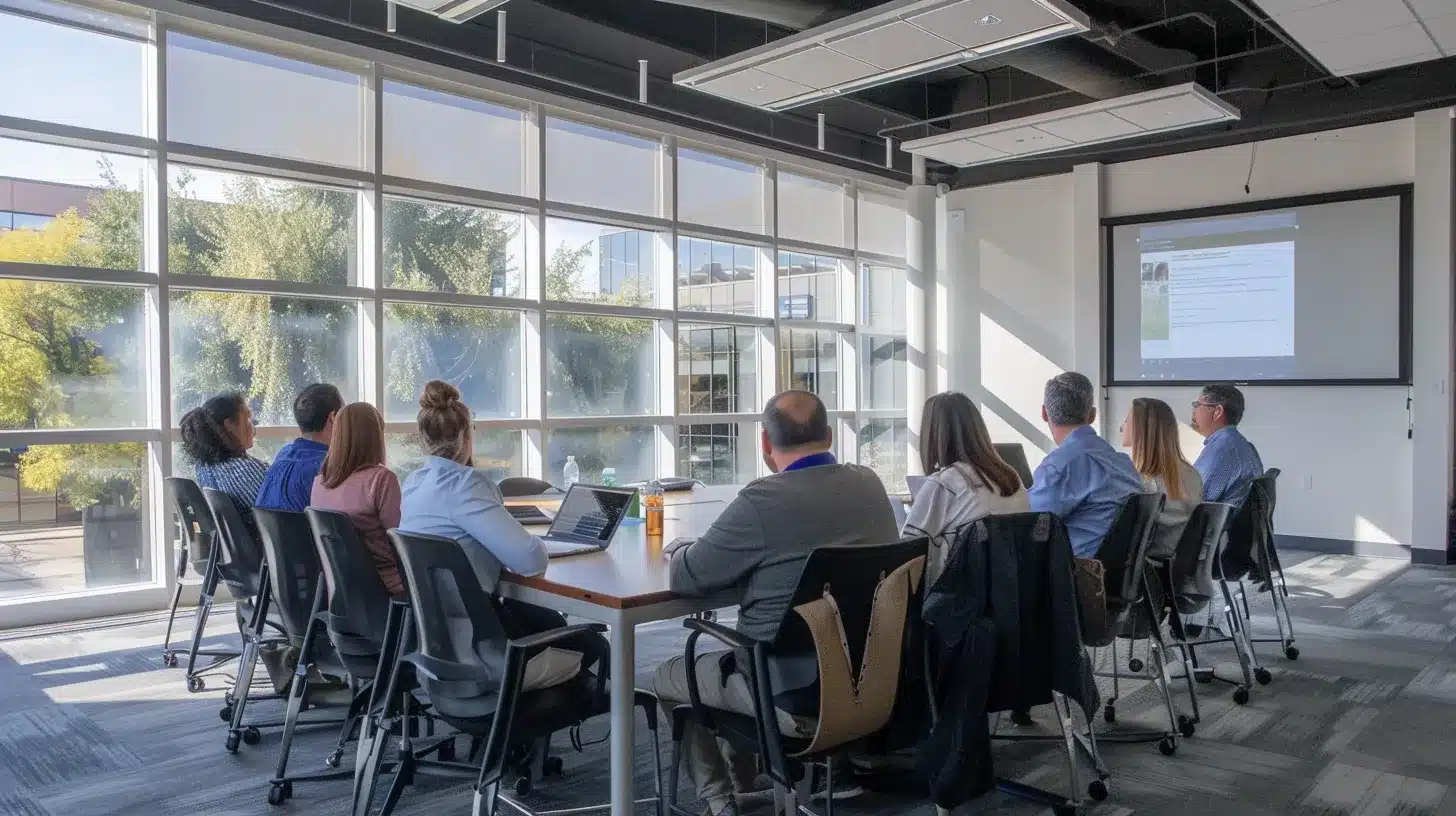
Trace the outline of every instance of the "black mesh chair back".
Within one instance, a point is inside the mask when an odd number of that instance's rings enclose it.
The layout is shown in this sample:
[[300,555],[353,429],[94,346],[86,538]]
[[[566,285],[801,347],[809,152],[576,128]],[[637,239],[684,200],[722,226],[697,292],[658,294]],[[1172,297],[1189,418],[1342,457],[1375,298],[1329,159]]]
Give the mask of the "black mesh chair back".
[[1143,575],[1145,560],[1157,519],[1166,500],[1162,493],[1145,493],[1132,495],[1126,500],[1099,548],[1097,558],[1103,565],[1107,600],[1109,612],[1115,614],[1122,609],[1136,605],[1143,598]]
[[166,494],[173,512],[180,524],[182,533],[187,543],[189,558],[195,573],[202,577],[205,573],[216,538],[216,529],[211,511],[208,507],[201,489],[194,480],[181,477],[169,477],[164,480]]
[[308,520],[327,593],[326,624],[330,641],[351,675],[360,678],[372,678],[376,672],[378,657],[385,644],[391,597],[379,576],[370,552],[347,514],[309,507],[304,513]]
[[1273,516],[1275,504],[1275,483],[1279,470],[1273,469],[1253,480],[1246,499],[1229,523],[1228,535],[1221,561],[1222,578],[1232,581],[1242,579],[1257,569],[1260,549],[1276,557],[1273,535]]
[[1177,612],[1185,615],[1198,613],[1204,609],[1218,591],[1215,583],[1214,568],[1233,507],[1223,503],[1200,503],[1193,510],[1175,551],[1170,573]]
[[473,720],[490,715],[495,709],[505,670],[507,635],[501,623],[494,598],[484,590],[475,571],[460,544],[452,539],[391,530],[388,535],[395,545],[410,596],[418,642],[417,651],[429,659],[482,670],[478,680],[444,681],[421,678],[434,708],[445,718]]
[[211,488],[202,488],[203,494],[217,527],[222,551],[218,565],[222,580],[236,599],[241,600],[258,597],[262,589],[262,569],[265,563],[262,547],[243,520],[236,505],[228,494]]
[[273,609],[281,619],[282,626],[292,645],[301,647],[314,613],[313,606],[322,571],[308,519],[302,512],[254,509],[254,515],[268,566]]
[[530,496],[559,492],[557,488],[548,482],[538,479],[527,477],[508,477],[499,482],[498,487],[503,498]]

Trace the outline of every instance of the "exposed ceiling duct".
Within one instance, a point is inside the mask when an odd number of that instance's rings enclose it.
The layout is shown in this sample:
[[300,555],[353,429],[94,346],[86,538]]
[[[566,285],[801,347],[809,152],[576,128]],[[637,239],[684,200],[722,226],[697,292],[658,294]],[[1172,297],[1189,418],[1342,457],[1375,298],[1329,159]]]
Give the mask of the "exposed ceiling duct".
[[657,0],[665,3],[690,7],[763,21],[796,31],[801,31],[823,22],[829,21],[843,13],[831,3],[824,0]]

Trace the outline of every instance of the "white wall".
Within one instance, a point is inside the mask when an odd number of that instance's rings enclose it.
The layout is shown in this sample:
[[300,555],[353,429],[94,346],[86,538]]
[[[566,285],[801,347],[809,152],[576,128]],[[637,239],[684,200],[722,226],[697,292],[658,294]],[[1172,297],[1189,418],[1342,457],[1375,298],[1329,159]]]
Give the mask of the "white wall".
[[[1336,131],[1245,145],[1100,167],[1100,194],[1074,196],[1074,173],[951,192],[946,209],[964,211],[962,232],[950,236],[950,347],[950,387],[979,395],[997,441],[1023,441],[1034,464],[1051,444],[1039,419],[1040,390],[1048,377],[1090,357],[1072,346],[1077,314],[1100,309],[1100,287],[1087,287],[1074,270],[1096,269],[1073,238],[1076,230],[1102,218],[1412,182],[1415,164],[1412,119]],[[1282,468],[1277,526],[1282,534],[1386,544],[1411,544],[1411,455],[1405,387],[1262,387],[1245,388],[1248,406],[1244,427],[1268,466]],[[1108,389],[1104,432],[1114,437],[1132,399],[1144,393],[1167,400],[1179,416],[1186,416],[1197,390],[1182,388]],[[1185,453],[1194,458],[1201,439],[1185,428]],[[1250,195],[1243,191],[1254,156]]]

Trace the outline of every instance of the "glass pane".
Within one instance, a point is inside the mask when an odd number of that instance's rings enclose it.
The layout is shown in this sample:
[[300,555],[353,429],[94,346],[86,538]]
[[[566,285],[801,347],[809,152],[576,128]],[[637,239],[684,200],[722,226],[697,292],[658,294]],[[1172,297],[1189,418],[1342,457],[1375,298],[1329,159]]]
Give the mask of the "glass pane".
[[861,324],[890,333],[904,333],[906,318],[906,272],[901,268],[865,264],[860,267],[861,297]]
[[860,334],[859,342],[861,408],[868,409],[904,409],[906,405],[906,379],[907,343],[905,337],[899,336]]
[[249,396],[257,425],[293,426],[292,405],[297,392],[310,383],[325,382],[336,385],[346,400],[358,399],[358,304],[352,302],[219,292],[184,292],[172,294],[170,308],[171,330],[172,417],[175,424],[186,411],[218,393],[237,390]]
[[[473,462],[475,467],[486,471],[492,480],[498,481],[509,476],[521,475],[523,471],[521,445],[521,432],[517,430],[475,428],[473,435]],[[386,433],[386,464],[402,480],[423,465],[426,454],[417,433]]]
[[778,268],[779,282],[778,299],[779,319],[784,320],[811,320],[825,322],[849,321],[840,315],[838,282],[841,263],[838,259],[781,251],[778,255]]
[[385,263],[383,276],[385,288],[491,296],[520,297],[526,253],[524,217],[520,214],[386,196],[383,207]]
[[546,191],[548,200],[655,217],[663,215],[661,203],[661,146],[658,141],[560,119],[548,118],[546,125]]
[[761,166],[734,160],[714,154],[687,149],[678,149],[678,220],[739,231],[765,233],[764,200],[765,173]]
[[717,423],[680,426],[678,430],[678,476],[695,479],[710,485],[742,485],[758,477],[759,447],[756,423]]
[[426,382],[437,378],[455,384],[477,418],[520,417],[522,401],[522,336],[520,312],[393,303],[386,305],[384,340],[386,398],[385,413],[387,421],[407,421],[417,417],[419,397]]
[[903,198],[896,195],[871,191],[860,191],[858,206],[858,241],[860,250],[877,254],[904,257],[906,253],[906,218]]
[[665,261],[667,241],[657,233],[553,218],[547,220],[546,239],[548,266],[546,272],[546,295],[549,300],[601,303],[626,306],[650,307],[656,304],[656,284],[659,264]]
[[781,329],[779,348],[780,390],[797,389],[810,391],[818,395],[830,411],[840,407],[838,365],[838,336],[835,332],[797,329]]
[[359,197],[354,192],[262,177],[172,165],[169,169],[168,211],[169,271],[173,274],[224,277],[339,285],[355,282],[357,235],[355,224]]
[[652,321],[591,315],[548,314],[546,318],[545,343],[547,358],[547,411],[550,416],[563,417],[614,415],[648,415],[657,413],[656,386],[656,327]]
[[525,112],[472,99],[386,80],[383,101],[383,162],[385,174],[517,195],[524,193]]
[[145,361],[145,293],[140,289],[0,280],[0,429],[141,427],[147,424],[147,401]]
[[0,75],[8,78],[0,95],[0,114],[141,136],[145,126],[145,45],[141,42],[125,40],[79,29],[0,13]]
[[66,444],[0,449],[0,601],[46,594],[151,582],[153,578],[153,552],[146,534],[147,494],[146,444],[142,443]]
[[654,453],[655,427],[621,425],[593,428],[556,429],[548,432],[545,479],[555,484],[563,484],[563,471],[568,455],[574,456],[579,467],[581,480],[585,483],[600,483],[603,469],[607,467],[615,468],[616,483],[622,484],[655,478]]
[[0,138],[0,201],[7,210],[23,214],[13,217],[14,230],[0,233],[0,260],[136,271],[142,268],[142,192],[146,162],[139,158]]
[[679,287],[679,310],[753,315],[756,311],[756,295],[755,280],[760,252],[758,248],[684,236],[679,238],[677,282]]
[[171,32],[167,40],[167,98],[168,138],[173,141],[357,168],[363,166],[362,127],[365,95],[361,76],[350,72]]
[[678,339],[678,411],[684,413],[721,413],[754,412],[758,411],[755,339],[757,331],[751,328],[687,324],[680,324]]
[[848,199],[841,184],[788,173],[780,173],[778,180],[778,234],[780,239],[806,242],[828,246],[848,246],[849,242],[845,232],[845,206]]
[[876,419],[865,422],[860,428],[858,434],[858,463],[877,472],[889,493],[908,493],[907,479],[909,448],[908,422],[904,419]]

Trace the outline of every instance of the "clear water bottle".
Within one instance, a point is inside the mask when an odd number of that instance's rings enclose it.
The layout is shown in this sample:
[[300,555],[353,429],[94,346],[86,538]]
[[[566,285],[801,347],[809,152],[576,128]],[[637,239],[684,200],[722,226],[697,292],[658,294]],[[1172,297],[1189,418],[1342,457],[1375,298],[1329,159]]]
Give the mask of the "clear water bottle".
[[573,455],[569,455],[563,470],[563,474],[564,488],[568,490],[576,483],[580,481],[580,468]]
[[603,469],[601,479],[603,485],[605,486],[612,487],[617,485],[617,481],[615,468],[609,467]]

